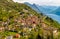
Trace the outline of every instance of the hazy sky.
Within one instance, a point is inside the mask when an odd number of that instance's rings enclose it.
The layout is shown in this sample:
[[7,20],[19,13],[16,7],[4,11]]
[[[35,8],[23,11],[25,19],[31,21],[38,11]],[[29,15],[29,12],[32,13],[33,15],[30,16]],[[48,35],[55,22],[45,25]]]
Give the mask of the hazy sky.
[[14,0],[16,3],[16,1],[21,3],[25,2],[34,3],[41,5],[55,5],[60,6],[60,0]]

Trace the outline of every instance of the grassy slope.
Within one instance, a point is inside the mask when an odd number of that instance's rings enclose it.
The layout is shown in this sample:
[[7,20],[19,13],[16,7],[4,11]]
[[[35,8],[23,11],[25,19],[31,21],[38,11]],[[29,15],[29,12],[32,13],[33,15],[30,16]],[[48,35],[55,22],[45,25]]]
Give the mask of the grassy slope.
[[[21,15],[18,13],[23,12],[23,9],[27,9],[28,11],[29,12],[24,12],[25,17],[27,18],[29,15],[27,14],[32,14],[36,16],[40,19],[41,19],[41,22],[43,20],[45,24],[51,27],[55,27],[59,29],[60,29],[60,24],[54,20],[44,15],[38,13],[32,9],[28,6],[24,4],[19,3],[15,3],[12,1],[9,2],[5,0],[1,0],[0,3],[0,20],[1,22],[5,22],[9,19],[10,20],[10,24],[7,26],[12,26],[13,23],[14,25],[14,20],[17,18],[24,18],[19,16]],[[37,33],[37,32],[34,31],[34,33],[38,34]],[[2,26],[1,23],[0,25]],[[40,23],[39,24],[40,26]],[[42,29],[42,31],[43,31],[43,30]],[[10,33],[11,33],[11,32],[10,31]],[[4,34],[5,34],[5,33],[4,32]],[[33,38],[32,37],[32,39],[33,39]]]

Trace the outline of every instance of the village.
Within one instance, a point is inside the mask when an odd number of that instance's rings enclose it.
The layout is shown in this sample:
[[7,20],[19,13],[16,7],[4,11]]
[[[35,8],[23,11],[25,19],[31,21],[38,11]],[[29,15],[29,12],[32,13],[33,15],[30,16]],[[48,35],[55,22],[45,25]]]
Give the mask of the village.
[[[32,33],[30,32],[36,32],[38,35],[38,32],[42,29],[43,29],[43,33],[46,33],[42,36],[49,34],[48,35],[52,34],[50,35],[54,34],[52,35],[57,36],[58,34],[58,29],[56,28],[51,27],[45,23],[44,22],[43,18],[37,18],[39,17],[33,14],[28,13],[24,13],[25,11],[28,12],[28,10],[24,10],[24,8],[22,14],[20,11],[20,18],[18,18],[14,19],[14,23],[10,25],[10,20],[9,19],[5,22],[1,22],[0,20],[0,26],[1,24],[0,28],[0,32],[6,32],[7,30],[7,35],[10,31],[11,33],[14,32],[16,33],[14,35],[12,34],[5,37],[5,39],[12,39],[17,38],[15,39],[23,37],[28,38],[30,33],[31,35]],[[30,15],[27,15],[28,14]],[[25,16],[27,17],[24,17]],[[40,30],[40,28],[41,28],[41,29]],[[50,33],[47,33],[48,32]],[[1,37],[0,36],[0,38],[1,38]],[[48,36],[48,38],[49,38],[49,37]],[[45,39],[46,39],[46,38],[45,37]]]

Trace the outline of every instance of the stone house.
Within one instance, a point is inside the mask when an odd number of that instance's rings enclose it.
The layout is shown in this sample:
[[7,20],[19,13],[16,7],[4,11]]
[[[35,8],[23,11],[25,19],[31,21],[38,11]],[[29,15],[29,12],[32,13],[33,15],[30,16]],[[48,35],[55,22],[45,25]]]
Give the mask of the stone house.
[[4,31],[4,27],[1,27],[0,25],[0,32]]

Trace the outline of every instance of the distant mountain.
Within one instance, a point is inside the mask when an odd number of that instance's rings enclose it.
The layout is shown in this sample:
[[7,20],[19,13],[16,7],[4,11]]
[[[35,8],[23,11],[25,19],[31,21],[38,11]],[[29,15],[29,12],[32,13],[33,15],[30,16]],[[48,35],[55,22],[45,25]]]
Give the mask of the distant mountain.
[[51,13],[53,13],[60,16],[60,7],[56,8],[56,9],[51,11]]
[[[31,3],[25,2],[25,4],[26,4],[32,8],[36,10],[37,9],[37,11],[39,11],[39,12],[47,13],[47,14],[50,13],[51,14],[50,12],[53,12],[53,11],[57,12],[54,10],[59,9],[59,6],[45,6],[45,5],[30,4]],[[47,12],[49,12],[47,13]]]
[[60,17],[59,19],[60,15],[60,6],[47,6],[43,5],[31,4],[27,2],[24,3],[29,6],[35,10],[35,11],[40,12],[41,12],[46,15],[59,22],[60,22]]
[[36,5],[34,3],[33,5],[27,2],[24,3],[26,4],[32,8],[33,9],[37,11],[37,12],[41,12],[40,11]]

